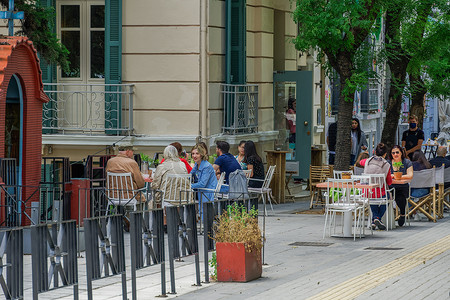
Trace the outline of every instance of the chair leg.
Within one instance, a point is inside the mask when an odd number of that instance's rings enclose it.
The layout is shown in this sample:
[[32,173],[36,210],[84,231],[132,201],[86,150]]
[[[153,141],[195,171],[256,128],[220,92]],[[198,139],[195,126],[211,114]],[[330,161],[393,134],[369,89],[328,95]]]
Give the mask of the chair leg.
[[274,215],[273,207],[271,199],[273,197],[271,191],[267,192],[267,197],[269,201],[269,203],[271,207],[272,212]]
[[323,235],[323,239],[325,239],[325,237],[327,226],[328,215],[328,211],[326,211],[325,214],[325,221]]

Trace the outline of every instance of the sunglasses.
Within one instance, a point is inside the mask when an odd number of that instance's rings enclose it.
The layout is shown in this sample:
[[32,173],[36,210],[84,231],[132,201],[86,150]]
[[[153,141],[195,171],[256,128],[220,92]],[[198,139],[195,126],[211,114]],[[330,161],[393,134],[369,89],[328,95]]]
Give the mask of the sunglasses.
[[392,154],[400,154],[400,152],[398,151],[394,151],[396,152],[392,152]]

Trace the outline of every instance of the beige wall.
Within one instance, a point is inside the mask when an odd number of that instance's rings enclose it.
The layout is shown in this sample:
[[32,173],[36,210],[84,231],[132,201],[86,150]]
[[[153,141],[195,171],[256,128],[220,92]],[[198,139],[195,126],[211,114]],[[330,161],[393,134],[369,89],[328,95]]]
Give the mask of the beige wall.
[[200,79],[199,64],[200,42],[200,0],[187,1],[179,0],[135,0],[133,1],[123,1],[123,32],[122,65],[123,83],[135,83],[134,106],[134,126],[136,134],[150,135],[175,134],[197,135],[199,128],[199,85]]

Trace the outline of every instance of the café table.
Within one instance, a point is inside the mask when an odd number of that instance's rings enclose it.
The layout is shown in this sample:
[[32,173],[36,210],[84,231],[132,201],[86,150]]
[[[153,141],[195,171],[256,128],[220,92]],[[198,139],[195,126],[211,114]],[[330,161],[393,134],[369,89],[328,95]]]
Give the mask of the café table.
[[[371,190],[380,186],[377,184],[364,184],[357,182],[353,184],[341,183],[335,184],[337,183],[331,183],[328,181],[316,184],[318,188],[331,188],[350,189],[352,188],[366,190]],[[353,238],[352,228],[352,224],[353,218],[352,211],[344,211],[343,231],[343,235],[332,235],[338,237],[349,237]],[[350,191],[346,191],[347,198],[350,194]],[[368,194],[367,192],[363,194]]]

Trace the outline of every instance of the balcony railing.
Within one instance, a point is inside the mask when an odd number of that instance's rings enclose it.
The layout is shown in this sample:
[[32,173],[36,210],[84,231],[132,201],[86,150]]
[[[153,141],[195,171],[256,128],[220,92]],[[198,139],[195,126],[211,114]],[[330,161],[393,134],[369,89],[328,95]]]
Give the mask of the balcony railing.
[[85,84],[58,83],[54,84],[44,84],[44,91],[51,100],[43,106],[43,134],[78,134],[101,135],[107,134],[114,135],[130,135],[133,129],[133,84]]
[[241,133],[250,133],[257,132],[258,126],[258,85],[247,85],[221,84],[221,94],[223,95],[224,111],[222,131],[225,134],[229,134],[233,135]]

